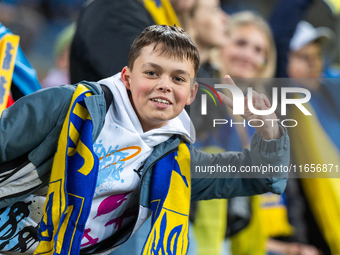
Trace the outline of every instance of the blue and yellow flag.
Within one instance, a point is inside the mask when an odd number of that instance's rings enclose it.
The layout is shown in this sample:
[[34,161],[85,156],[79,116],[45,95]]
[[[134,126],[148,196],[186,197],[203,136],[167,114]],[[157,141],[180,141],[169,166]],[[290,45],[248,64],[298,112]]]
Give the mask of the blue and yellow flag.
[[[326,133],[318,119],[315,111],[310,103],[304,103],[305,107],[312,113],[312,116],[305,116],[298,108],[294,108],[291,112],[291,118],[299,121],[299,125],[295,128],[291,128],[289,134],[291,138],[291,146],[297,165],[313,164],[323,166],[327,166],[326,171],[323,175],[317,174],[326,178],[307,178],[301,179],[302,185],[304,191],[313,214],[324,238],[330,248],[332,254],[340,254],[340,190],[340,180],[336,172],[335,166],[340,164],[340,153],[337,147],[333,142],[330,136]],[[334,168],[332,172],[328,166],[333,163]],[[313,177],[313,173],[309,172],[306,177]]]
[[11,86],[12,78],[17,51],[19,44],[19,36],[9,34],[1,38],[0,45],[0,116],[2,112],[7,106],[8,97],[9,95]]
[[292,235],[294,231],[293,227],[289,224],[288,219],[287,205],[284,194],[278,195],[271,193],[267,193],[259,196],[260,200],[260,210],[261,220],[265,233],[270,237],[287,236]]
[[175,12],[172,7],[168,0],[144,0],[144,5],[145,7],[151,15],[155,22],[159,25],[165,25],[172,26],[174,25],[179,26],[180,24]]
[[188,146],[182,140],[179,146],[179,150],[168,155],[156,163],[153,171],[151,187],[151,217],[152,224],[151,229],[143,248],[142,255],[186,255],[189,245],[188,231],[189,227],[189,216],[191,192],[190,159],[190,154]]
[[[25,95],[30,94],[42,88],[39,83],[36,71],[32,67],[26,57],[19,44],[18,43],[16,51],[16,55],[13,59],[14,63],[14,69],[12,79],[12,83]],[[0,40],[6,36],[12,36],[12,32],[0,23]]]
[[84,98],[91,95],[90,91],[83,85],[79,84],[73,96],[70,107],[59,138],[57,151],[54,158],[47,198],[44,207],[44,214],[38,231],[40,243],[33,254],[79,254],[81,241],[83,236],[85,225],[90,212],[94,192],[98,173],[98,159],[93,150],[92,131],[93,127],[91,118],[84,102]]

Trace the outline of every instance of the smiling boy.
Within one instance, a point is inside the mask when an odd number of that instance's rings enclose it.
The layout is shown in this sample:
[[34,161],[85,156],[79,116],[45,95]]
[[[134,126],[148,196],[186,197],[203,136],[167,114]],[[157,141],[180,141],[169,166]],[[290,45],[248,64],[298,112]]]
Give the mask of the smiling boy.
[[141,123],[144,132],[164,126],[168,121],[178,116],[183,111],[185,104],[189,105],[193,99],[197,90],[197,86],[190,85],[190,78],[195,76],[195,71],[191,60],[187,59],[180,60],[180,56],[174,56],[173,61],[169,61],[169,57],[161,54],[164,46],[152,44],[142,48],[138,57],[130,67],[124,67],[121,74],[121,80],[130,92],[130,101]]
[[[268,140],[264,140],[258,132],[253,136],[251,150],[213,154],[205,153],[192,147],[194,136],[190,131],[190,119],[183,108],[194,99],[198,86],[189,79],[196,76],[199,66],[199,58],[197,48],[186,33],[177,27],[152,26],[145,29],[136,39],[131,47],[128,64],[120,73],[96,83],[83,82],[75,86],[68,85],[42,90],[20,100],[4,112],[0,120],[0,169],[6,176],[5,180],[0,182],[1,199],[0,226],[7,226],[13,214],[22,216],[19,222],[12,222],[12,234],[0,242],[3,251],[15,251],[23,253],[52,254],[107,254],[123,243],[152,215],[152,225],[142,253],[185,254],[188,247],[188,218],[190,201],[217,198],[254,195],[266,192],[283,193],[287,175],[280,173],[276,176],[270,175],[255,179],[236,179],[229,173],[225,179],[190,179],[190,166],[231,165],[235,166],[269,164],[273,166],[289,164],[289,138],[282,128],[263,126],[257,130]],[[254,106],[259,109],[269,109],[269,102],[260,95],[254,95]],[[106,85],[114,96],[106,112],[106,101],[100,84]],[[255,117],[246,111],[245,118],[250,119]],[[50,184],[47,195],[43,188]],[[230,99],[224,98],[225,102],[231,106]],[[263,115],[256,118],[269,118]]]

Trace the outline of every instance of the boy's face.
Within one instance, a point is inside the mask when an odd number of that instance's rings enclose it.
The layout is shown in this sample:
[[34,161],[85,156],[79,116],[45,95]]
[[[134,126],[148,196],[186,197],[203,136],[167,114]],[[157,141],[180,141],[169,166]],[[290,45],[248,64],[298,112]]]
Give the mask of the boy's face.
[[189,105],[193,100],[197,91],[197,84],[190,86],[191,78],[195,76],[193,63],[191,61],[184,59],[182,61],[165,55],[160,55],[162,45],[157,46],[156,50],[153,50],[154,44],[141,48],[140,56],[135,60],[132,72],[128,67],[124,67],[122,71],[121,78],[127,89],[131,91],[130,101],[141,123],[144,132],[153,129],[158,128],[166,124],[169,120],[174,118],[180,114],[186,104]]

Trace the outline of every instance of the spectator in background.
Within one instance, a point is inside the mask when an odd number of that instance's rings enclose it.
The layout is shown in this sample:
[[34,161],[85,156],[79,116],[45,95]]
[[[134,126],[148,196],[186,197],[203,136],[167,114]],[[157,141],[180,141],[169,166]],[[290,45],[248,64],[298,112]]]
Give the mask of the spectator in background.
[[[324,57],[329,56],[331,49],[334,49],[335,34],[332,30],[326,27],[321,27],[315,28],[309,23],[305,21],[301,21],[298,25],[295,33],[290,42],[290,51],[288,57],[287,75],[291,78],[315,78],[316,80],[321,77],[325,67],[324,63],[325,63]],[[314,84],[306,84],[310,90],[317,91],[321,85],[319,82]]]
[[[260,16],[248,11],[232,14],[226,28],[227,41],[221,48],[214,52],[213,62],[221,71],[221,76],[227,74],[236,79],[236,85],[244,89],[248,86],[256,87],[255,90],[265,94],[265,87],[262,79],[260,83],[254,78],[272,78],[275,72],[276,58],[276,49],[271,31],[266,21]],[[225,247],[223,254],[252,254],[263,254],[265,251],[265,241],[266,237],[261,226],[259,211],[259,198],[237,197],[228,200],[228,213],[226,235],[231,238],[231,247]],[[203,147],[213,144],[224,150],[238,151],[250,146],[250,138],[255,129],[248,126],[238,125],[222,125],[212,130],[199,140],[197,144],[201,147]],[[224,116],[219,113],[219,118],[232,119],[237,122],[240,116],[233,116],[231,112],[227,110]],[[243,82],[238,82],[236,78],[241,78]],[[211,203],[209,201],[202,203]],[[198,218],[197,220],[205,221]]]
[[[242,78],[271,78],[275,74],[276,56],[276,50],[271,31],[266,22],[262,17],[253,13],[247,11],[231,15],[228,23],[226,27],[226,40],[222,47],[213,53],[213,65],[219,68],[221,74],[218,78],[226,74],[230,75],[233,79]],[[250,139],[243,142],[239,139],[237,133],[234,128],[222,131],[218,136],[215,132],[212,136],[217,135],[214,139],[218,143],[224,146],[231,146],[234,147],[225,149],[240,150],[245,146],[248,146]],[[255,90],[265,92],[262,82]],[[204,141],[199,146],[205,146]],[[224,128],[228,128],[226,124]],[[241,85],[237,83],[238,87]]]
[[133,41],[140,33],[144,28],[154,24],[176,25],[180,25],[178,20],[176,14],[190,10],[195,0],[186,1],[178,0],[145,0],[141,1],[135,0],[127,0],[123,1],[115,0],[95,0],[86,2],[77,23],[77,28],[71,48],[70,66],[71,82],[74,83],[83,80],[98,80],[112,75],[120,71],[127,63],[127,59],[129,48]]
[[197,0],[197,1],[190,12],[189,26],[187,29],[191,35],[197,46],[199,50],[201,62],[201,66],[197,78],[219,78],[219,73],[217,69],[211,63],[211,51],[212,49],[220,47],[226,43],[226,38],[225,29],[228,19],[228,15],[221,9],[220,4],[218,0]]
[[230,23],[228,24],[227,28],[228,42],[221,48],[220,61],[223,69],[234,78],[272,78],[275,72],[276,58],[276,48],[274,42],[272,33],[266,21],[260,16],[250,12],[245,11],[233,15]]
[[[337,100],[340,96],[339,84],[334,83],[338,80],[320,80],[321,76],[328,76],[321,73],[325,70],[325,53],[331,49],[330,45],[323,47],[330,36],[329,32],[320,33],[320,29],[315,29],[309,24],[302,22],[297,30],[297,26],[313,2],[312,0],[280,0],[271,15],[270,21],[278,51],[277,72],[277,77],[288,77],[288,73],[292,78],[299,78],[294,85],[306,87],[312,94],[309,106],[313,111],[312,115],[307,118],[299,113],[297,109],[292,108],[289,112],[290,117],[298,121],[298,127],[289,129],[292,140],[292,159],[294,164],[327,163],[333,162],[338,165],[339,151],[339,118],[340,107]],[[331,215],[340,215],[339,192],[337,192],[338,180],[325,178],[296,179],[290,178],[288,182],[286,191],[289,222],[295,227],[294,235],[289,238],[279,238],[282,242],[273,240],[274,244],[270,250],[283,253],[298,249],[298,252],[309,254],[318,254],[320,250],[324,255],[338,253],[340,249],[340,232],[340,221]],[[314,246],[304,246],[309,243]]]
[[[226,37],[225,28],[228,21],[228,16],[221,8],[218,0],[197,0],[192,9],[187,16],[186,28],[188,32],[197,46],[200,54],[201,65],[196,78],[220,78],[220,73],[217,67],[212,63],[211,54],[212,50],[220,47],[226,43]],[[189,112],[195,126],[197,136],[203,135],[203,131],[206,131],[205,126],[207,122],[210,123],[215,117],[214,111],[203,119],[200,113],[198,112],[200,108],[200,100],[195,100],[191,106],[184,108]],[[196,98],[201,98],[202,90],[198,90]],[[209,104],[213,104],[213,102],[207,101],[209,109]]]
[[[292,82],[294,86],[303,86],[311,92],[311,98],[309,105],[312,115],[307,119],[294,109],[290,109],[290,116],[299,122],[299,126],[290,130],[290,134],[295,140],[292,144],[293,160],[298,164],[316,163],[327,164],[338,162],[340,147],[340,106],[339,102],[340,90],[338,79],[322,79],[325,68],[324,60],[334,48],[334,32],[328,28],[324,27],[315,28],[306,21],[300,21],[289,44],[290,50],[288,57],[287,73],[290,78],[295,78]],[[300,195],[299,207],[301,211],[297,213],[293,207],[290,215],[294,224],[298,224],[295,239],[301,242],[314,245],[324,254],[336,254],[340,248],[339,242],[340,234],[340,222],[329,215],[333,213],[340,214],[339,194],[337,186],[339,185],[338,179],[334,180],[313,178],[309,179],[304,178],[300,179],[294,179],[290,181],[287,191],[296,190],[286,199],[295,202]],[[309,254],[322,254],[317,251]],[[300,155],[302,150],[306,156]],[[322,139],[323,143],[319,144]]]
[[[219,78],[227,74],[234,78],[269,78],[274,76],[276,61],[276,51],[272,34],[268,25],[260,16],[247,12],[232,15],[227,25],[225,21],[223,30],[218,30],[223,22],[219,21],[219,5],[217,1],[198,1],[192,10],[189,22],[189,30],[197,44],[202,60],[202,64],[197,78]],[[207,151],[212,152],[227,150],[239,151],[249,146],[251,134],[255,131],[251,128],[224,125],[219,128],[212,129],[207,128],[214,118],[230,118],[231,114],[222,109],[211,111],[203,119],[199,112],[200,106],[200,90],[195,101],[191,107],[190,115],[194,122],[197,133],[198,140],[195,145]],[[198,205],[194,225],[199,247],[199,254],[219,254],[226,230],[225,226],[227,204],[223,201],[200,201]],[[251,222],[259,222],[259,214],[253,210],[258,210],[258,200],[252,201],[248,198],[236,198],[229,200],[228,206],[233,209],[228,211],[228,235],[235,235],[248,225],[251,218],[256,219]],[[259,254],[263,253],[265,249],[265,237],[260,233],[256,224],[252,223],[251,230],[246,238],[234,240],[236,241],[232,248],[234,254],[245,254],[251,252]],[[208,109],[217,109],[212,101],[208,99]],[[263,84],[258,84],[257,90],[265,91]],[[216,56],[211,57],[211,50],[216,50]],[[232,207],[230,201],[234,202]],[[221,218],[224,214],[225,219]]]
[[47,75],[42,82],[42,86],[46,88],[46,87],[50,87],[65,84],[70,84],[69,69],[69,62],[70,48],[71,44],[75,31],[75,23],[72,23],[61,31],[56,40],[54,48],[55,67],[50,70]]
[[[201,65],[197,75],[199,82],[201,78],[219,78],[219,71],[211,62],[211,50],[220,47],[226,42],[225,27],[228,20],[228,15],[221,9],[219,0],[197,0],[189,13],[185,13],[179,16],[180,20],[185,20],[186,29],[192,37],[198,48],[200,56]],[[190,221],[194,223],[195,233],[199,241],[191,245],[191,249],[198,250],[198,254],[208,254],[213,255],[219,253],[221,247],[215,244],[221,243],[224,238],[225,222],[225,214],[221,215],[219,208],[226,209],[226,200],[222,201],[213,201],[208,205],[202,204],[198,204],[198,214],[205,213],[211,214],[205,223],[199,222],[197,225],[195,221],[196,215],[197,203],[192,201],[190,211]],[[204,130],[203,126],[215,117],[213,113],[208,115],[209,120],[202,119],[199,112],[200,106],[200,100],[195,100],[192,106],[186,108],[194,124],[198,136],[200,136]],[[202,90],[198,90],[197,98],[201,98]],[[204,210],[209,208],[210,211]],[[195,239],[191,236],[191,240]],[[217,153],[218,151],[213,151]]]

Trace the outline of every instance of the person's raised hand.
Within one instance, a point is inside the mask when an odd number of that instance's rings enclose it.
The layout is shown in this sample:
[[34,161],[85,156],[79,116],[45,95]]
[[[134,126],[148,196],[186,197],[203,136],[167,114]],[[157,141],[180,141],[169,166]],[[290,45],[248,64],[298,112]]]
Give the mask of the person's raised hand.
[[[251,121],[251,126],[253,126],[260,134],[265,140],[279,139],[281,136],[277,120],[278,120],[275,113],[268,115],[257,115],[253,113],[249,110],[248,103],[248,94],[244,99],[244,115],[240,115],[247,121]],[[269,99],[263,94],[259,94],[255,91],[253,91],[252,96],[252,101],[253,105],[256,110],[266,110],[270,109],[271,105]],[[218,92],[222,101],[229,107],[233,110],[233,99],[227,96],[220,92]],[[235,84],[229,75],[226,75],[225,77],[227,84],[231,84],[236,86]]]

